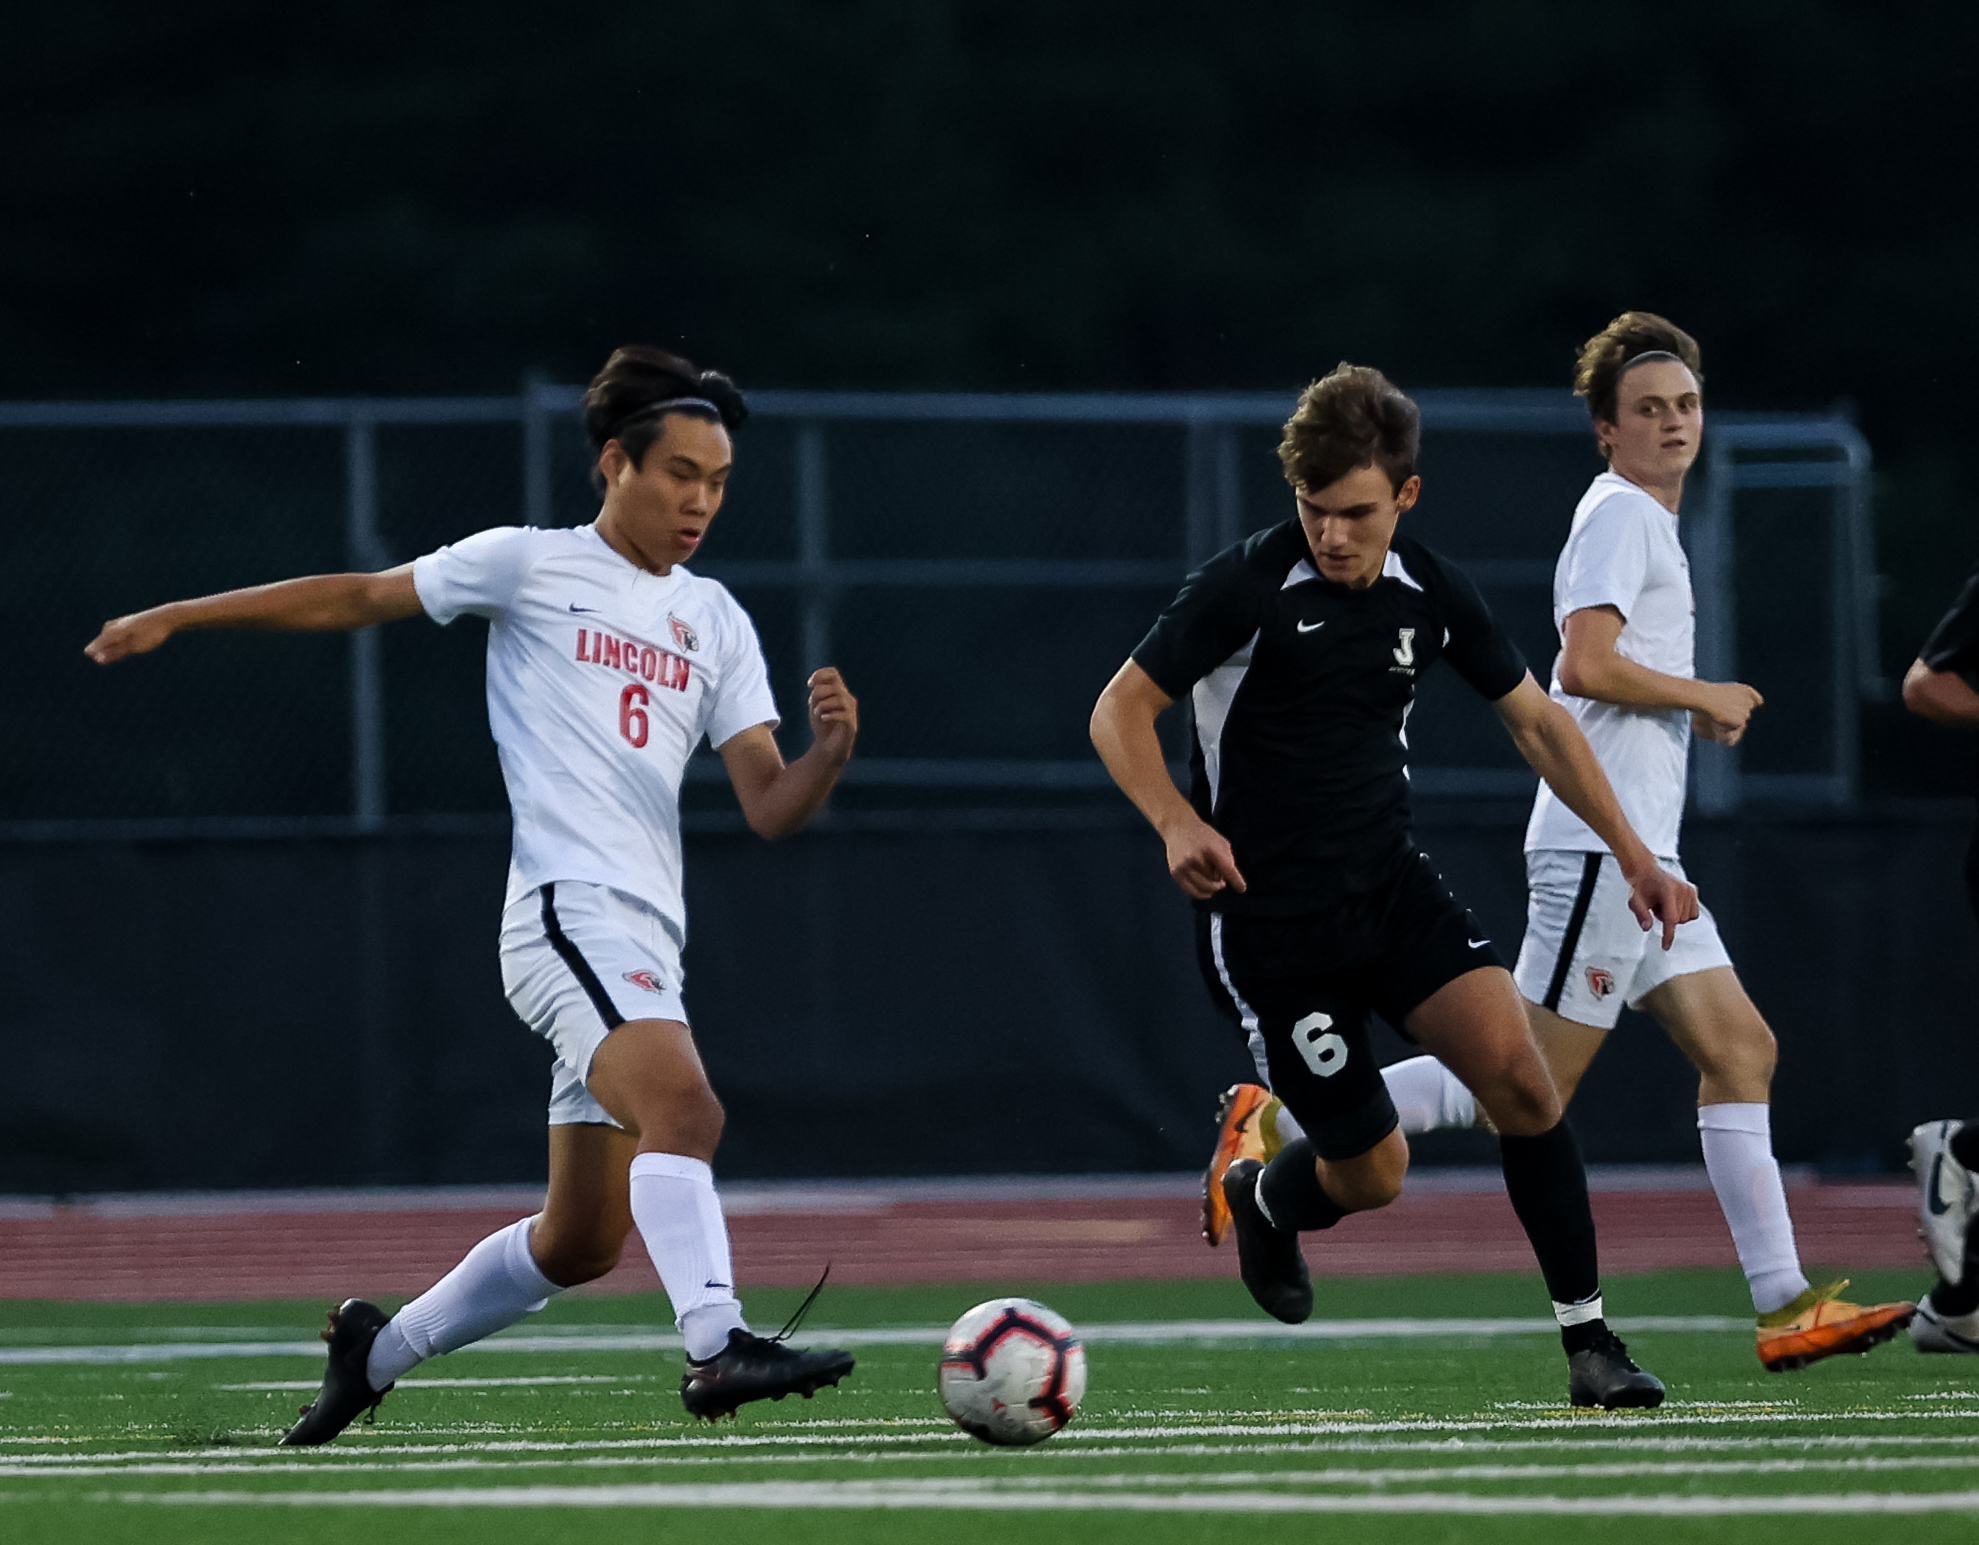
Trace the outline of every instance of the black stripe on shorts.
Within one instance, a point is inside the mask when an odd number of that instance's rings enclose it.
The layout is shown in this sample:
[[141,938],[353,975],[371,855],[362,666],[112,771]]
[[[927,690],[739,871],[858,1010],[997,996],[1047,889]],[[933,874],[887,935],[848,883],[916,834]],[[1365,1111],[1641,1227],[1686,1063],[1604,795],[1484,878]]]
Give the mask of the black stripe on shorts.
[[542,886],[542,920],[549,943],[567,965],[600,1015],[608,1031],[616,1028],[625,1022],[597,976],[577,948],[562,931],[554,905],[554,883]]
[[1583,874],[1543,1006],[1549,1011],[1557,1012],[1564,987],[1594,894],[1603,855],[1597,852],[1585,854]]

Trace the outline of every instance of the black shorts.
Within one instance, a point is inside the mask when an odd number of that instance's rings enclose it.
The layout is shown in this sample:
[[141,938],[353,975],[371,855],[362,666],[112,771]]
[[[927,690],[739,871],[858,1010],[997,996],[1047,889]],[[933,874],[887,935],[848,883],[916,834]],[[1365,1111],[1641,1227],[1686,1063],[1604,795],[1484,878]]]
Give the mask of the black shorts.
[[1198,914],[1199,963],[1218,1009],[1243,1032],[1261,1077],[1292,1112],[1322,1158],[1345,1159],[1369,1151],[1393,1129],[1398,1118],[1371,1051],[1367,1017],[1375,1012],[1406,1037],[1404,1021],[1410,1013],[1447,983],[1473,970],[1505,965],[1468,910],[1455,900],[1425,856],[1417,853],[1388,884],[1319,912],[1293,917],[1249,917],[1210,912]]

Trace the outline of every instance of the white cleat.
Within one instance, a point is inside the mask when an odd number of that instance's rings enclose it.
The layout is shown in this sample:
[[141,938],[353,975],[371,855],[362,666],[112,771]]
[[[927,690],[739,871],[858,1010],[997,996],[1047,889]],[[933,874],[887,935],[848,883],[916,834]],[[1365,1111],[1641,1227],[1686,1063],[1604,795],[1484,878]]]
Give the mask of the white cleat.
[[1911,1167],[1920,1185],[1920,1231],[1941,1279],[1954,1286],[1963,1281],[1968,1230],[1974,1211],[1979,1209],[1979,1192],[1972,1173],[1950,1153],[1949,1143],[1965,1124],[1958,1120],[1941,1120],[1917,1126],[1910,1136]]
[[1947,1316],[1938,1311],[1927,1296],[1918,1306],[1916,1314],[1909,1327],[1909,1334],[1920,1353],[1956,1353],[1979,1354],[1979,1312],[1957,1316]]

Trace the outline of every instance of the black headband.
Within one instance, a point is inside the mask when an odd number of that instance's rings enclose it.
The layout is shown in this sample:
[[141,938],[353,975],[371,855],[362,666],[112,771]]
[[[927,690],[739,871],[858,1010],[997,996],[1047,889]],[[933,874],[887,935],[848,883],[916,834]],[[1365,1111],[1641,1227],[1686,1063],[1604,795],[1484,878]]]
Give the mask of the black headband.
[[1639,364],[1663,361],[1668,361],[1689,367],[1678,355],[1670,351],[1661,349],[1642,352],[1626,360],[1617,373],[1617,379]]
[[721,410],[713,401],[699,397],[683,397],[655,402],[638,408],[619,421],[609,438],[615,438],[626,429],[639,421],[674,411],[706,411],[725,423]]

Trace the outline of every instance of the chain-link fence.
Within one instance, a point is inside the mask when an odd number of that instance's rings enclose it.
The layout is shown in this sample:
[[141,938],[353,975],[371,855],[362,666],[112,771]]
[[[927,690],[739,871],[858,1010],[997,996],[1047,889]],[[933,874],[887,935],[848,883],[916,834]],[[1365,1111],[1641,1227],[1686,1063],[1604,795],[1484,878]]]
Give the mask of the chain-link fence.
[[[0,837],[334,832],[499,823],[505,806],[481,694],[482,624],[404,624],[351,637],[201,633],[106,672],[79,653],[102,619],[164,600],[308,572],[383,567],[494,524],[576,524],[596,514],[574,388],[540,384],[506,399],[0,405],[0,504],[10,531],[5,608],[21,648],[1,682]],[[1085,738],[1091,701],[1194,562],[1292,510],[1273,452],[1287,396],[985,396],[756,392],[729,498],[698,568],[728,583],[758,622],[785,712],[799,719],[807,670],[837,663],[863,700],[862,748],[833,806],[839,821],[939,822],[992,808],[1014,822],[1121,808]],[[1687,523],[1700,604],[1700,670],[1754,680],[1769,697],[1763,730],[1742,753],[1703,752],[1698,803],[1722,813],[1750,794],[1844,806],[1854,798],[1857,695],[1876,690],[1867,447],[1845,421],[1718,415]],[[1570,511],[1597,464],[1581,405],[1558,393],[1425,393],[1425,492],[1409,528],[1468,568],[1543,677],[1554,652],[1548,587]],[[1416,789],[1426,797],[1521,797],[1532,783],[1489,711],[1447,673],[1433,674],[1411,724]],[[690,770],[689,817],[699,825],[731,818],[718,761],[704,754]]]

